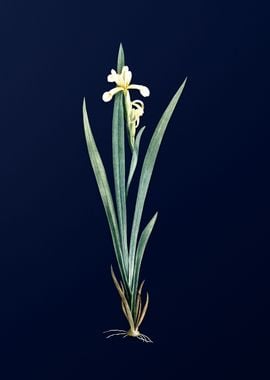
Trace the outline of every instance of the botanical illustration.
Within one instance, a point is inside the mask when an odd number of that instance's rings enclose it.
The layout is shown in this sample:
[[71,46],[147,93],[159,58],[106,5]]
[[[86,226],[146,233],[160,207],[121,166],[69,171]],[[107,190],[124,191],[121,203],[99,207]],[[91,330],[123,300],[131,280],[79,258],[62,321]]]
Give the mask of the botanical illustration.
[[[132,73],[126,64],[122,45],[120,45],[117,63],[117,69],[112,69],[106,80],[114,87],[103,94],[102,98],[105,103],[114,100],[112,123],[112,161],[114,184],[114,193],[112,193],[103,163],[94,139],[87,112],[85,98],[83,102],[83,117],[84,129],[90,160],[104,207],[110,230],[119,273],[118,277],[111,266],[112,279],[120,297],[122,311],[129,325],[129,329],[114,329],[106,331],[107,338],[117,335],[125,337],[134,337],[144,342],[151,343],[151,339],[139,331],[147,311],[149,303],[149,295],[147,291],[144,301],[142,295],[144,281],[140,282],[140,273],[143,256],[150,236],[156,222],[158,215],[157,211],[146,226],[141,231],[141,219],[152,174],[163,137],[170,119],[186,83],[185,79],[165,110],[153,133],[142,162],[134,211],[132,218],[127,214],[127,205],[130,186],[136,185],[132,182],[139,158],[140,143],[145,127],[140,127],[141,119],[145,111],[144,101],[134,98],[137,93],[141,98],[150,97],[150,91],[146,85],[133,84],[133,78]],[[128,237],[128,224],[132,228]]]

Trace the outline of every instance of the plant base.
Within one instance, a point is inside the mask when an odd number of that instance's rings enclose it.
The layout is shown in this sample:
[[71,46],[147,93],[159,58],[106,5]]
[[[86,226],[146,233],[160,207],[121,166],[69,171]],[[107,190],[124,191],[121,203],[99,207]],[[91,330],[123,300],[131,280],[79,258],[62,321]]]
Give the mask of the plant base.
[[131,308],[126,298],[125,293],[124,287],[121,281],[119,283],[114,273],[112,266],[111,267],[111,272],[112,278],[120,297],[121,301],[122,310],[130,326],[129,330],[124,330],[114,329],[103,332],[110,334],[105,338],[109,338],[113,336],[123,336],[123,338],[130,337],[136,338],[146,343],[153,343],[153,341],[147,336],[139,332],[139,328],[145,316],[148,307],[149,301],[149,296],[147,292],[146,297],[146,301],[144,305],[142,305],[141,294],[144,282],[142,282],[138,290],[136,302],[136,311],[135,316],[132,315]]

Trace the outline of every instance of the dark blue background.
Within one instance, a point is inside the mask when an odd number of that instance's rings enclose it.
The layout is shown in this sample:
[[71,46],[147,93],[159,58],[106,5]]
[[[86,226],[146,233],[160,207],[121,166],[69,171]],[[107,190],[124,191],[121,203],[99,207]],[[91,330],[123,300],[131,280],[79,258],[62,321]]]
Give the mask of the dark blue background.
[[[269,103],[268,60],[269,34],[266,2],[204,0],[152,2],[96,2],[80,0],[13,1],[0,0],[0,82],[1,248],[0,276],[1,286],[0,365],[1,379],[143,379],[160,377],[164,379],[268,379],[269,267],[267,263],[269,252]],[[107,90],[106,75],[115,63],[120,40],[124,45],[128,64],[134,72],[134,82],[150,86],[152,96],[145,101],[146,111],[143,121],[147,126],[142,147],[143,151],[164,108],[187,74],[188,84],[167,131],[158,159],[147,200],[143,224],[159,209],[159,218],[145,255],[143,273],[150,296],[150,308],[142,330],[153,338],[155,345],[145,345],[138,341],[117,339],[105,340],[101,333],[104,329],[126,327],[109,273],[109,265],[115,262],[107,224],[87,154],[82,126],[81,104],[85,95],[95,137],[106,166],[111,164],[111,105],[101,102],[102,91]]]

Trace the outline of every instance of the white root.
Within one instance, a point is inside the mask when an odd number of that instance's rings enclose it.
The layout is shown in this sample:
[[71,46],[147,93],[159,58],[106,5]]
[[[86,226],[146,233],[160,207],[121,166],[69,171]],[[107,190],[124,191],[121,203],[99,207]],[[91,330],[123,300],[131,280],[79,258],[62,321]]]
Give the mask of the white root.
[[108,330],[107,330],[102,333],[116,332],[126,332],[126,330],[112,329]]
[[122,332],[120,333],[115,333],[111,334],[105,338],[107,339],[114,336],[125,335],[126,332]]
[[142,334],[136,335],[138,336],[133,336],[127,333],[129,332],[125,330],[115,329],[111,329],[103,332],[104,333],[113,333],[107,336],[106,335],[106,339],[110,338],[114,336],[118,336],[123,335],[122,338],[130,337],[134,337],[141,341],[142,341],[145,343],[153,343],[153,341],[146,335]]
[[142,337],[143,337],[145,342],[148,343],[153,343],[153,341],[147,336],[143,334],[139,335]]

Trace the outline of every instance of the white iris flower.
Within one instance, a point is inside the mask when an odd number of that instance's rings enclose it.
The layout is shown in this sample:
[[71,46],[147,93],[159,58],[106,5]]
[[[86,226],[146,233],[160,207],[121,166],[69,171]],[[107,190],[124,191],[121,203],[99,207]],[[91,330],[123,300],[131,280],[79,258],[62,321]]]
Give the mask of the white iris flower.
[[122,91],[123,91],[125,98],[125,108],[127,120],[127,125],[129,133],[129,141],[132,148],[134,147],[136,129],[139,125],[140,119],[144,112],[144,104],[141,100],[137,100],[131,101],[129,90],[134,89],[139,90],[140,94],[145,97],[148,97],[150,94],[148,87],[142,85],[130,84],[132,77],[132,73],[127,66],[123,66],[121,73],[119,75],[113,68],[110,73],[107,77],[108,82],[112,83],[114,82],[116,83],[116,87],[104,93],[102,97],[103,101],[108,102],[112,99],[114,95]]
[[123,91],[125,95],[129,89],[135,89],[139,90],[142,96],[147,97],[150,95],[150,91],[147,87],[142,85],[130,84],[131,82],[132,77],[132,73],[129,69],[128,66],[123,66],[121,74],[118,74],[113,68],[111,71],[111,75],[110,73],[107,77],[108,82],[112,83],[114,82],[116,83],[116,87],[109,91],[104,93],[102,97],[103,101],[108,102],[110,101],[115,94],[121,91]]

